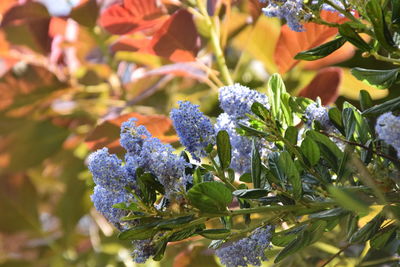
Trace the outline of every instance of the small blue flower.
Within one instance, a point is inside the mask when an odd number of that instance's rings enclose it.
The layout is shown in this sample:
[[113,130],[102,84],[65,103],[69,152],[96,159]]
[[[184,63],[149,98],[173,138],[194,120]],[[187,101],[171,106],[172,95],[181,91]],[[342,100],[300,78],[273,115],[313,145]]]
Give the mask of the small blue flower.
[[136,240],[132,241],[133,248],[132,255],[131,253],[133,260],[137,263],[145,263],[150,257],[155,255],[156,251],[154,246],[152,243],[152,239],[148,239],[146,240]]
[[126,211],[121,209],[113,208],[112,205],[120,203],[125,203],[132,199],[130,197],[125,191],[120,191],[118,192],[114,191],[110,191],[98,185],[94,186],[94,192],[91,199],[97,211],[98,211],[110,222],[117,226],[121,223],[120,218],[127,215]]
[[128,179],[126,170],[122,166],[122,161],[115,155],[109,154],[107,147],[90,154],[88,158],[88,167],[93,176],[95,184],[99,185],[108,190],[117,191],[121,190],[127,185]]
[[133,118],[128,121],[123,123],[121,126],[120,137],[120,141],[121,145],[124,149],[130,153],[139,153],[143,144],[143,140],[146,138],[151,137],[151,135],[148,131],[144,126],[137,126],[136,124],[137,118]]
[[209,145],[215,145],[215,133],[213,125],[211,123],[210,119],[206,117],[203,113],[198,110],[199,105],[194,105],[187,101],[183,102],[179,100],[179,109],[173,109],[170,114],[174,127],[178,134],[180,138],[180,142],[184,145],[191,154],[194,159],[199,161],[201,157],[207,156],[205,150]]
[[[303,21],[307,21],[311,16],[311,14],[306,13],[303,8],[303,0],[270,0],[267,7],[263,8],[262,10],[265,15],[269,17],[277,17],[281,19],[285,19],[289,27],[294,31],[300,32],[305,30],[300,22]],[[264,2],[266,1],[261,1]]]
[[264,105],[269,108],[267,96],[254,90],[248,88],[239,84],[234,84],[234,85],[222,87],[219,91],[219,95],[220,107],[230,116],[236,119],[243,118],[247,117],[244,115],[251,113],[251,107],[254,102],[258,102]]
[[311,126],[313,121],[318,121],[318,122],[324,130],[328,132],[332,132],[336,129],[332,123],[329,118],[328,110],[326,107],[320,106],[315,103],[313,103],[308,105],[305,111],[304,115],[307,121],[306,122],[308,126]]
[[397,155],[400,159],[400,116],[394,116],[391,112],[387,112],[378,117],[375,129],[377,133],[379,138],[384,141],[388,144],[392,146],[397,152]]
[[272,226],[264,226],[266,227],[261,227],[252,232],[250,236],[239,240],[227,246],[224,246],[216,250],[216,254],[219,258],[222,264],[228,267],[248,266],[249,265],[260,266],[262,261],[266,261],[265,250],[271,247],[270,242],[272,235],[274,227]]

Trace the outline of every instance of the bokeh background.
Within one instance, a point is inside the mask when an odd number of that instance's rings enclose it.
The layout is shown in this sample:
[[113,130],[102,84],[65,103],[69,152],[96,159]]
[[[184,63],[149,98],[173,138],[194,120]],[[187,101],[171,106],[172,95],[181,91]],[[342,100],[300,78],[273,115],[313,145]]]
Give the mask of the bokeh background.
[[[153,135],[179,148],[178,140],[171,126],[168,113],[178,100],[188,100],[201,105],[201,110],[211,117],[218,115],[217,89],[224,84],[215,69],[215,62],[209,43],[206,23],[197,17],[191,1],[157,0],[161,7],[158,21],[141,29],[145,20],[133,11],[128,17],[108,16],[107,9],[114,5],[127,6],[131,1],[146,6],[151,0],[37,0],[0,0],[0,262],[0,266],[135,266],[130,257],[130,244],[117,240],[115,229],[93,208],[90,199],[93,183],[84,161],[90,152],[107,145],[114,153],[122,153],[118,145],[119,125],[130,117],[137,117],[140,124],[146,125]],[[368,90],[377,103],[399,95],[398,84],[386,90],[375,89],[355,79],[348,71],[352,67],[383,69],[392,67],[363,56],[350,45],[346,45],[326,58],[311,62],[300,62],[292,58],[299,52],[316,46],[334,37],[337,32],[325,26],[307,24],[305,33],[292,32],[278,20],[261,16],[261,4],[256,0],[208,0],[208,13],[219,24],[221,45],[234,81],[263,92],[270,73],[281,72],[290,93],[314,98],[319,96],[324,104],[335,104],[340,107],[345,100],[355,104],[361,89]],[[219,266],[204,240],[197,238],[187,242],[176,242],[168,247],[165,258],[160,262],[150,262],[146,266]],[[327,237],[288,261],[293,266],[317,266],[319,261],[337,252],[335,240],[341,239],[332,231]],[[327,14],[331,21],[343,19]],[[358,255],[362,252],[361,248],[353,254]],[[341,266],[352,266],[350,261]]]

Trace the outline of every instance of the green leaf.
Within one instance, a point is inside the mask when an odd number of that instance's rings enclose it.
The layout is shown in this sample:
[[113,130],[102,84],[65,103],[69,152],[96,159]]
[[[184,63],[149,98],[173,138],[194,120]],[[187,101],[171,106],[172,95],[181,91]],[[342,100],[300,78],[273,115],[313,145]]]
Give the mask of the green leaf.
[[389,88],[396,82],[400,69],[400,68],[385,70],[379,70],[359,68],[357,67],[352,69],[351,68],[351,73],[359,80],[364,82],[379,89],[384,89]]
[[310,137],[306,136],[303,140],[300,147],[301,149],[301,151],[307,160],[310,164],[312,166],[316,165],[319,162],[320,158],[320,151],[318,146],[316,142],[311,139]]
[[380,45],[388,51],[392,52],[397,50],[394,42],[385,20],[385,15],[382,9],[380,1],[376,0],[370,0],[366,5],[366,12],[373,26],[376,39],[378,40]]
[[354,113],[352,109],[350,108],[344,108],[342,112],[342,117],[345,133],[346,140],[351,140],[356,127],[356,121]]
[[252,143],[251,162],[251,171],[252,181],[254,188],[260,188],[261,184],[261,160],[258,149],[257,150],[256,143],[256,139],[253,139]]
[[336,201],[339,205],[348,210],[353,211],[357,213],[361,213],[365,214],[368,213],[369,209],[368,205],[366,205],[363,201],[356,197],[354,193],[352,193],[344,188],[337,187],[333,186],[329,186],[328,191],[330,194]]
[[299,234],[296,239],[295,239],[286,246],[277,256],[274,261],[274,263],[277,263],[286,257],[296,252],[305,247],[309,244],[311,238],[309,234],[305,231]]
[[347,213],[346,211],[341,208],[335,208],[331,209],[315,213],[309,215],[310,218],[316,219],[320,219],[333,218],[344,214]]
[[159,231],[155,229],[155,228],[159,222],[160,221],[155,221],[157,222],[154,222],[137,226],[121,232],[118,236],[119,239],[124,240],[143,240],[151,238]]
[[252,177],[250,173],[245,173],[241,175],[239,179],[239,181],[246,183],[251,183],[252,181]]
[[222,169],[225,170],[230,167],[231,161],[231,156],[232,158],[231,151],[231,146],[229,134],[224,130],[222,130],[218,132],[217,137],[217,151],[219,159],[221,166]]
[[384,220],[384,217],[380,214],[374,217],[374,218],[361,228],[352,235],[349,240],[350,243],[363,243],[367,241],[377,233],[380,227],[380,226]]
[[370,244],[372,248],[379,250],[383,248],[387,243],[395,237],[395,233],[396,229],[397,229],[395,225],[392,224],[382,229],[371,239]]
[[360,90],[360,93],[359,98],[360,102],[361,110],[364,111],[373,106],[373,101],[368,91],[364,90]]
[[270,118],[270,113],[268,109],[265,106],[258,102],[254,102],[251,107],[252,112],[256,115],[263,120]]
[[345,227],[347,239],[349,239],[354,232],[357,231],[358,227],[358,224],[359,216],[356,216],[352,213],[351,213],[347,215],[345,219],[346,219],[346,225]]
[[282,247],[286,246],[290,243],[296,238],[296,234],[294,233],[279,232],[274,234],[271,240],[271,243],[276,246]]
[[400,22],[400,1],[396,0],[393,0],[391,1],[392,5],[392,16],[391,20],[393,24],[399,24]]
[[189,216],[184,216],[176,218],[169,219],[161,221],[156,225],[155,229],[173,229],[180,228],[184,225],[190,223],[194,218],[194,216],[192,215],[187,215]]
[[273,152],[269,154],[268,155],[268,161],[269,169],[273,176],[277,178],[281,185],[284,187],[287,182],[287,178],[284,174],[282,169],[279,166],[279,153],[277,152]]
[[287,151],[285,151],[280,154],[279,159],[278,165],[280,169],[287,178],[286,180],[292,185],[293,191],[293,195],[296,200],[300,200],[302,193],[302,184],[301,180],[300,175],[290,155]]
[[309,244],[311,244],[319,240],[323,235],[323,233],[324,233],[328,223],[326,221],[322,220],[316,220],[318,221],[310,222],[310,223],[306,230],[309,234],[310,235],[310,239]]
[[286,129],[284,138],[290,142],[291,144],[295,145],[297,144],[298,136],[298,132],[297,128],[293,126],[290,126]]
[[286,88],[282,79],[280,75],[278,74],[274,74],[269,78],[268,82],[268,86],[267,84],[268,89],[267,93],[269,97],[269,102],[271,111],[274,118],[279,119],[279,115],[281,114],[281,94],[285,92],[286,92]]
[[154,248],[155,252],[153,258],[154,261],[160,261],[164,256],[165,251],[168,243],[168,239],[164,239],[157,243]]
[[237,190],[232,193],[234,197],[249,199],[257,199],[268,195],[269,191],[264,189],[243,189],[241,190]]
[[314,140],[318,145],[320,149],[321,155],[331,166],[335,171],[337,171],[339,166],[338,162],[340,162],[340,161],[343,156],[343,152],[338,148],[336,144],[331,141],[328,137],[313,130],[309,130],[308,132],[307,130],[307,136],[308,136]]
[[339,37],[329,42],[323,44],[319,46],[306,51],[303,51],[299,53],[295,56],[295,59],[300,60],[304,60],[311,61],[326,57],[328,55],[332,53],[338,49],[343,46],[346,41],[347,40],[343,37]]
[[399,97],[392,99],[385,102],[379,105],[374,106],[366,110],[361,114],[368,115],[376,115],[385,113],[391,111],[395,111],[400,110],[400,97]]
[[192,205],[197,208],[203,212],[213,213],[214,212],[218,213],[218,212],[226,210],[226,206],[232,202],[233,198],[230,190],[223,184],[215,181],[205,182],[194,185],[188,192],[188,197]]
[[176,232],[173,233],[168,239],[169,242],[173,242],[183,240],[188,238],[196,234],[197,234],[198,231],[200,231],[205,228],[205,225],[203,224],[201,225],[197,225],[193,227],[184,228],[183,230]]
[[339,131],[344,135],[345,135],[344,127],[343,124],[342,119],[342,115],[338,108],[336,107],[331,107],[328,112],[329,118],[330,120]]
[[372,49],[371,48],[356,32],[348,23],[344,23],[339,26],[339,32],[345,39],[358,48],[363,51],[369,51]]
[[290,105],[291,94],[284,92],[281,95],[281,109],[284,121],[285,121],[288,126],[293,126],[294,122],[293,113],[293,111]]
[[200,232],[199,231],[199,235],[212,240],[218,240],[227,238],[231,233],[232,232],[228,229],[208,229]]

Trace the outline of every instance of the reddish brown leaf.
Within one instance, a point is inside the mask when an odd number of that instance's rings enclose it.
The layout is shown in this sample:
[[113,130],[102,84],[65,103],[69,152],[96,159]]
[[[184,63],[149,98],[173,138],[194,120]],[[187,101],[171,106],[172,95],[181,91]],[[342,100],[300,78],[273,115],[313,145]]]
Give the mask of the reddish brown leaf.
[[151,41],[150,46],[142,50],[144,52],[153,54],[167,58],[172,61],[177,62],[183,62],[194,61],[198,51],[199,36],[191,14],[187,10],[181,9],[171,16],[154,35]]
[[157,4],[157,0],[125,0],[123,4],[110,5],[100,16],[100,24],[108,31],[113,34],[121,35],[152,28],[158,28],[166,19],[162,10]]
[[142,48],[144,48],[150,44],[150,40],[148,39],[134,39],[130,37],[126,36],[123,36],[116,41],[116,42],[111,45],[111,51],[114,53],[120,51],[128,51],[133,52],[137,51]]
[[124,152],[119,143],[120,128],[121,124],[131,118],[137,118],[137,125],[144,125],[147,129],[154,137],[159,138],[162,142],[169,143],[178,141],[178,137],[175,135],[166,135],[172,128],[172,123],[170,119],[165,116],[161,115],[143,115],[138,113],[132,112],[133,113],[126,114],[113,119],[106,120],[95,128],[85,141],[88,146],[91,150],[95,150],[104,147],[108,147],[111,153],[120,153]]
[[84,0],[77,6],[73,8],[69,16],[81,25],[91,28],[93,28],[96,24],[100,7],[98,5],[96,0]]
[[319,96],[323,105],[328,105],[334,103],[339,95],[339,88],[341,83],[343,72],[341,68],[335,67],[329,67],[320,70],[311,82],[304,88],[300,91],[299,96],[306,97],[314,100]]
[[46,53],[50,52],[51,40],[48,34],[50,21],[51,18],[45,6],[39,3],[33,2],[28,2],[22,5],[16,5],[12,7],[5,13],[1,22],[1,26],[6,34],[8,41],[16,45],[24,45],[40,53]]
[[[304,32],[297,32],[293,31],[286,25],[282,26],[280,36],[276,45],[274,56],[275,61],[279,68],[279,73],[285,73],[296,65],[299,61],[294,59],[294,56],[299,52],[313,48],[322,44],[329,38],[338,33],[337,28],[311,23],[304,23]],[[321,15],[322,18],[332,23],[341,23],[347,20],[341,16],[336,12],[323,11]]]

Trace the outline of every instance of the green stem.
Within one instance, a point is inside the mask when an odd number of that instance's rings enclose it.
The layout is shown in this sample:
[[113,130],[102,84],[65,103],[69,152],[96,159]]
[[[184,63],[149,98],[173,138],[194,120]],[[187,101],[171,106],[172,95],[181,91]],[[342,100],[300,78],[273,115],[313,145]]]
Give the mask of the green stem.
[[382,61],[400,65],[400,59],[395,59],[383,56],[380,55],[376,53],[372,53],[371,55],[375,57],[375,59]]
[[217,32],[215,23],[212,20],[208,14],[208,13],[204,4],[203,0],[197,0],[197,6],[199,9],[204,18],[208,28],[210,29],[210,37],[211,45],[213,49],[216,59],[219,70],[224,81],[227,85],[232,85],[233,81],[230,75],[228,67],[227,67],[225,58],[220,44],[219,35]]
[[301,205],[294,205],[278,206],[280,205],[272,206],[265,206],[243,209],[226,211],[215,214],[203,214],[204,217],[208,217],[210,218],[215,217],[228,216],[232,216],[248,214],[256,213],[273,212],[284,212],[295,211],[299,210],[303,208],[324,208],[334,206],[337,204],[334,202],[323,202],[321,203],[310,203],[309,202],[307,206]]

